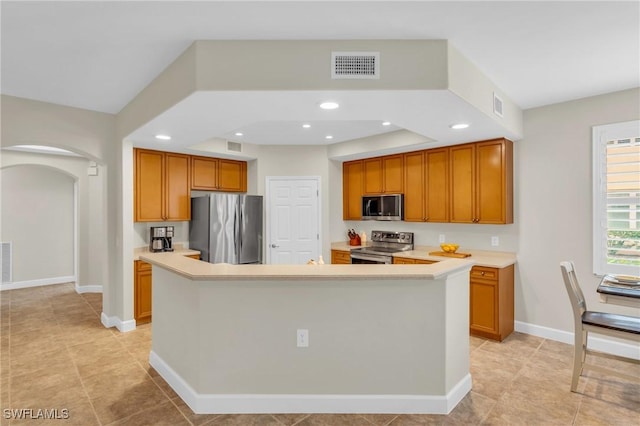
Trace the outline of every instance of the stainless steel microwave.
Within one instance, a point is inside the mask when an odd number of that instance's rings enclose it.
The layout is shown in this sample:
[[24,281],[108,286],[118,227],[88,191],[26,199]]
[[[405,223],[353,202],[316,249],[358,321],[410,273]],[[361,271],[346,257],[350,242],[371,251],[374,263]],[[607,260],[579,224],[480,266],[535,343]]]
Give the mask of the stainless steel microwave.
[[366,196],[362,196],[362,220],[373,220],[396,221],[404,220],[404,208],[403,203],[404,199],[402,194],[384,194],[386,195]]

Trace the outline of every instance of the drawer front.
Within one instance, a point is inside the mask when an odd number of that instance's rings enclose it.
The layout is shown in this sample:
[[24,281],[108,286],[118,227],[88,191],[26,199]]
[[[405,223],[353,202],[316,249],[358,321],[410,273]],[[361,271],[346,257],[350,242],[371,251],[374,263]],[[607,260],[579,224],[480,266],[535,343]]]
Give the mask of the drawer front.
[[393,257],[393,264],[415,264],[416,262],[416,260],[415,259],[399,257]]
[[470,273],[470,278],[478,278],[490,280],[494,280],[494,281],[498,279],[498,269],[489,267],[473,266]]
[[332,263],[351,263],[350,252],[346,251],[334,250],[332,250]]

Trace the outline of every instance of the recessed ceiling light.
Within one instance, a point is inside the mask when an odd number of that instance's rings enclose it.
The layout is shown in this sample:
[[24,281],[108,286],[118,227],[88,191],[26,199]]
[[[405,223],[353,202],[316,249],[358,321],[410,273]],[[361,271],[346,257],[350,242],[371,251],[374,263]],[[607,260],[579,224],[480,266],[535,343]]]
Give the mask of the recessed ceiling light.
[[382,123],[383,126],[387,126],[391,125],[391,122],[387,121],[383,122]]
[[156,136],[155,134],[155,138],[161,140],[171,140],[171,136],[162,134],[157,134]]
[[325,102],[324,102],[319,105],[321,109],[330,110],[335,109],[339,107],[339,104],[335,102],[329,101]]
[[329,135],[325,136],[325,139],[333,139],[333,136]]
[[463,123],[457,123],[449,126],[452,129],[457,130],[464,129],[469,127],[469,124]]
[[237,132],[236,131],[235,136],[243,136],[243,133],[241,132]]
[[303,124],[302,127],[305,128],[309,128],[312,126],[309,124]]

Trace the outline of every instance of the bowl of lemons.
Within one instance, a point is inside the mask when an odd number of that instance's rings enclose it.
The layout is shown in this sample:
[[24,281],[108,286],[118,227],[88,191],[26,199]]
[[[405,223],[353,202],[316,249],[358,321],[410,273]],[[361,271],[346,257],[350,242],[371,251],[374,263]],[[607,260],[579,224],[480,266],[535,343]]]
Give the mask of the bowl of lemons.
[[444,243],[440,244],[440,246],[443,251],[447,253],[455,253],[459,247],[459,245],[457,244],[447,243]]

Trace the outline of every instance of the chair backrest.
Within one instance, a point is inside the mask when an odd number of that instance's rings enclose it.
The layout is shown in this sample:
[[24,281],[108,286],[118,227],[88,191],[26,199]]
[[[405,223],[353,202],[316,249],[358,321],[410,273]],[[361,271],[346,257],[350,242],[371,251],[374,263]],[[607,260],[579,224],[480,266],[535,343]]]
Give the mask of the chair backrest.
[[576,333],[582,322],[582,315],[587,309],[585,299],[577,279],[573,262],[569,261],[562,261],[560,264],[564,282],[572,307],[574,316],[574,320],[576,328]]

